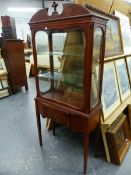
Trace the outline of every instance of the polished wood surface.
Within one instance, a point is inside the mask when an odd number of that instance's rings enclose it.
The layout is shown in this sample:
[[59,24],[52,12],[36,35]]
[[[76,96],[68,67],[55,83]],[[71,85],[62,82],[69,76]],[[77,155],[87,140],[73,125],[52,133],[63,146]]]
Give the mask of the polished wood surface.
[[12,92],[15,93],[17,89],[23,86],[25,86],[25,89],[28,90],[28,87],[26,73],[25,64],[24,51],[23,42],[22,40],[10,39],[5,39],[7,40],[3,40],[2,46],[3,58],[4,58],[8,73],[9,83],[11,87]]
[[[102,79],[103,69],[104,56],[105,46],[105,31],[107,19],[104,18],[91,13],[88,9],[83,7],[76,4],[69,3],[63,5],[63,12],[60,14],[57,13],[56,10],[49,17],[47,9],[43,9],[37,12],[31,19],[29,24],[32,32],[32,36],[33,50],[34,61],[35,75],[36,83],[37,95],[35,99],[36,115],[38,131],[40,145],[42,146],[42,140],[41,127],[40,114],[44,118],[51,119],[55,123],[59,123],[67,127],[74,132],[79,132],[83,133],[84,151],[84,174],[88,173],[87,172],[88,152],[89,133],[96,128],[100,121],[100,115],[102,106],[101,103]],[[39,87],[39,79],[37,66],[37,52],[36,48],[35,35],[37,31],[44,30],[49,30],[48,34],[49,44],[49,50],[52,51],[52,41],[51,34],[53,30],[63,30],[67,28],[76,28],[79,26],[84,32],[86,37],[84,57],[84,64],[83,87],[83,97],[79,96],[77,100],[72,103],[71,104],[65,101],[63,103],[61,96],[61,92],[57,92],[55,91],[42,94]],[[99,58],[100,68],[100,73],[98,99],[96,104],[93,108],[90,103],[91,93],[91,79],[93,59],[93,40],[94,32],[96,28],[100,28],[102,31],[101,50]],[[51,73],[54,69],[52,59],[52,54],[50,57]],[[51,85],[50,92],[54,87]],[[53,80],[52,79],[50,84],[53,84]],[[81,101],[84,103],[80,106]],[[53,98],[55,94],[56,98]]]

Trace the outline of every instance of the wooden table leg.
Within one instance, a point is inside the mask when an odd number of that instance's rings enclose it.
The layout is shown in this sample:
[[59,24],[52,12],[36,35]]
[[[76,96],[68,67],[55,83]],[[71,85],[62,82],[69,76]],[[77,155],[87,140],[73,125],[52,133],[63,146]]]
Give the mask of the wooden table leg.
[[37,117],[37,125],[38,129],[39,141],[41,147],[42,145],[42,138],[41,129],[41,125],[40,114],[37,114],[36,119]]
[[55,136],[56,135],[55,132],[55,121],[53,121],[53,135]]
[[25,90],[28,91],[28,83],[26,82],[25,86]]
[[41,125],[40,114],[38,113],[37,106],[37,102],[35,100],[36,112],[36,117],[37,123],[38,133],[40,146],[42,146],[42,138],[41,129]]
[[12,94],[16,94],[16,88],[11,88]]
[[89,137],[89,133],[84,133],[84,174],[88,173],[87,172],[87,168],[88,154],[88,149]]

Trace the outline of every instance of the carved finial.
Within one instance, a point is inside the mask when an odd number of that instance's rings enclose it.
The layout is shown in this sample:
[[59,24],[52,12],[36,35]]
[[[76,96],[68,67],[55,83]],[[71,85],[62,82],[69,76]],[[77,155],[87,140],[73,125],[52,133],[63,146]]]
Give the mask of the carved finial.
[[52,5],[52,6],[54,9],[54,13],[58,13],[57,10],[57,8],[58,4],[54,1]]

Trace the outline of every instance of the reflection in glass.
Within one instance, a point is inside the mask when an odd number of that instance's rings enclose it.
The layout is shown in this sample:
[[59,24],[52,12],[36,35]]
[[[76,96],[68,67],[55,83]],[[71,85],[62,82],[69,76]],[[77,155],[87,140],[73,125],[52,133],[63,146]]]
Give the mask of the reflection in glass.
[[100,73],[100,59],[101,49],[102,45],[101,47],[102,39],[102,30],[100,28],[96,28],[94,33],[93,48],[93,55],[92,66],[91,81],[91,108],[95,107],[97,105],[99,98],[99,89]]
[[43,31],[40,31],[36,33],[36,38],[35,36],[36,43],[37,59],[37,63],[39,75],[38,74],[39,78],[39,85],[40,91],[45,92],[49,90],[51,86],[51,82],[49,79],[46,83],[46,81],[43,81],[44,76],[43,78],[44,69],[42,68],[46,67],[48,68],[50,64],[49,61],[49,48],[48,37],[47,33]]
[[48,36],[46,32],[40,31],[36,33],[36,44],[37,54],[40,55],[45,54],[43,53],[48,53],[49,51],[48,40]]
[[70,29],[72,30],[50,31],[41,31],[37,32],[36,37],[37,59],[39,84],[40,91],[42,96],[49,98],[62,102],[66,103],[79,108],[83,107],[83,87],[84,65],[84,57],[85,41],[85,37],[83,31],[80,29]]

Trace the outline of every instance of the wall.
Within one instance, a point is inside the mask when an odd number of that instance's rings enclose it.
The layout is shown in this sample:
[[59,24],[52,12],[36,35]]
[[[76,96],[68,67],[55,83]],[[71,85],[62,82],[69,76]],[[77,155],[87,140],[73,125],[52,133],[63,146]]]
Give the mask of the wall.
[[[30,34],[30,29],[28,23],[33,15],[34,13],[35,12],[30,12],[26,13],[28,12],[21,13],[17,12],[18,13],[14,12],[9,12],[7,9],[7,7],[33,7],[38,9],[38,10],[42,8],[42,0],[24,0],[20,2],[20,0],[18,3],[18,0],[5,0],[1,2],[0,3],[0,16],[6,16],[4,15],[10,16],[15,18],[16,25],[17,37],[17,38],[22,39],[26,41],[27,35],[28,34]],[[45,7],[51,7],[52,3],[52,1],[45,1]],[[65,3],[67,2],[65,1],[63,2],[55,1],[60,4]],[[1,19],[0,21],[0,35],[2,31],[1,28]],[[60,7],[62,7],[61,5]]]
[[[5,15],[10,16],[15,18],[16,24],[17,37],[20,39],[26,40],[26,37],[29,32],[30,35],[30,30],[28,24],[28,23],[34,12],[16,12],[18,13],[14,12],[10,12],[6,9],[9,7],[30,7],[39,8],[37,9],[42,8],[42,4],[41,1],[37,0],[36,0],[29,2],[28,2],[24,0],[20,2],[19,2],[15,0],[11,0],[9,1],[5,0],[1,2],[0,3],[0,16],[4,16]],[[1,20],[0,22],[0,34],[1,32]]]
[[[26,37],[29,32],[30,35],[30,31],[28,23],[33,14],[34,13],[19,13],[11,12],[7,11],[7,7],[34,7],[39,9],[42,8],[42,4],[41,0],[24,0],[20,2],[17,1],[19,0],[13,0],[7,1],[9,0],[0,1],[0,16],[7,15],[8,15],[15,18],[16,22],[16,26],[17,34],[18,38],[26,40]],[[129,7],[124,1],[124,0],[87,0],[75,0],[75,3],[83,4],[83,2],[87,3],[105,11],[109,13],[113,13],[114,10],[117,10],[124,14],[129,16],[131,20],[131,15],[129,15],[130,8]],[[52,3],[51,1],[45,1],[45,7],[50,7]],[[66,1],[62,2],[58,1],[59,4],[66,3]],[[0,34],[1,32],[1,20],[0,22]]]

